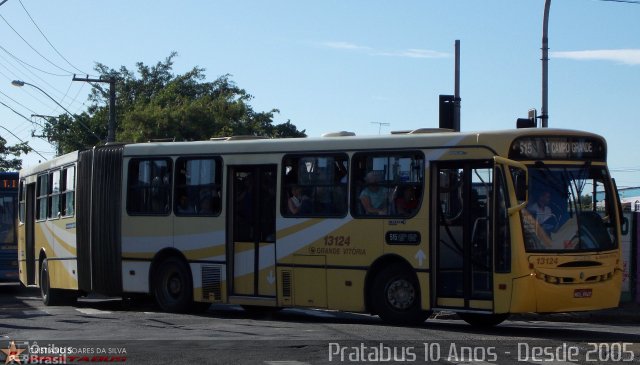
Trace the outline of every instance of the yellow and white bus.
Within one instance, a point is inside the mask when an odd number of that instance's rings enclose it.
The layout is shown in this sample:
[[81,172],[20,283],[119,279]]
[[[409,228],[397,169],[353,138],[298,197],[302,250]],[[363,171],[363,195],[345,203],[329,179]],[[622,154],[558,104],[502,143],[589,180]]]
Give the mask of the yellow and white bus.
[[318,138],[282,139],[229,138],[206,141],[110,145],[64,155],[20,172],[19,269],[22,284],[40,287],[45,304],[52,305],[69,302],[89,293],[126,297],[151,293],[163,311],[182,312],[206,308],[213,302],[265,308],[308,307],[377,314],[386,321],[397,323],[420,323],[434,310],[455,311],[471,325],[496,325],[511,313],[586,311],[618,306],[623,272],[620,249],[621,217],[616,190],[607,168],[605,139],[597,135],[577,131],[533,128],[479,133],[423,130],[385,136],[359,137],[345,133]]

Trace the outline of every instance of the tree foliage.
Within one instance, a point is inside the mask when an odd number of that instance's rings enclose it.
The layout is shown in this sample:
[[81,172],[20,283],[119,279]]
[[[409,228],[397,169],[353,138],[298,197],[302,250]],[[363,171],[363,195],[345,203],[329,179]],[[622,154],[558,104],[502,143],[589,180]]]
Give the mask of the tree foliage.
[[31,149],[26,142],[25,142],[8,147],[6,139],[0,137],[0,171],[15,171],[20,169],[22,165],[22,161],[19,158],[21,154],[25,154],[31,151]]
[[[118,71],[98,62],[96,69],[103,79],[115,78],[116,82],[116,112],[117,118],[116,141],[121,142],[145,142],[150,140],[167,139],[179,141],[204,140],[213,137],[237,135],[258,135],[281,138],[288,137],[305,137],[304,131],[299,131],[290,121],[275,125],[273,118],[280,111],[275,109],[265,112],[256,112],[249,103],[253,97],[233,82],[228,74],[218,77],[214,82],[207,82],[203,67],[195,67],[185,74],[173,75],[173,59],[177,56],[174,51],[163,61],[153,66],[137,63],[135,73],[122,65]],[[99,143],[81,124],[85,125],[104,140],[107,134],[109,94],[107,84],[94,84],[90,97],[91,104],[86,112],[75,116],[75,120],[63,115],[57,122],[48,124],[45,133],[51,141],[58,143],[62,151],[67,152]]]

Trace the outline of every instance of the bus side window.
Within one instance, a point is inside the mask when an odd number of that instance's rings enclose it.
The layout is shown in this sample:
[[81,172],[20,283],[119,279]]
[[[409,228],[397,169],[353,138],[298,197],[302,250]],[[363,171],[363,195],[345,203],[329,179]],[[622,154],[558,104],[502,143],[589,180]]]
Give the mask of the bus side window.
[[199,157],[195,158],[179,158],[176,163],[176,180],[174,196],[174,214],[181,216],[210,216],[219,215],[222,207],[221,200],[221,162],[220,158],[206,158]]
[[63,169],[62,172],[61,182],[62,186],[62,203],[61,201],[62,216],[74,216],[75,200],[75,166],[70,166]]
[[420,208],[424,183],[424,157],[422,153],[417,151],[403,152],[357,153],[352,160],[352,171],[351,212],[354,217],[409,217],[415,215]]
[[348,158],[346,154],[320,154],[316,155],[288,155],[284,157],[282,166],[281,209],[282,216],[287,217],[340,217],[345,215],[347,211]]
[[166,215],[170,212],[171,178],[171,160],[162,158],[156,158],[152,159],[133,159],[129,162],[127,196],[127,210],[129,214],[140,215]]
[[37,181],[36,214],[36,220],[40,221],[47,218],[48,206],[49,182],[48,183],[49,175],[47,174],[42,174],[37,176]]

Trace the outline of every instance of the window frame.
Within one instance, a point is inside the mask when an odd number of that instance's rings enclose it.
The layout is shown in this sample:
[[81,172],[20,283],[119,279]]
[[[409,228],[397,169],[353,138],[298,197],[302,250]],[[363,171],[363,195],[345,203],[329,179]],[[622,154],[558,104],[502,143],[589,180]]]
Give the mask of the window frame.
[[[75,215],[75,204],[76,170],[76,165],[69,165],[62,167],[61,171],[60,180],[60,197],[61,195],[60,204],[62,218],[71,217]],[[72,206],[71,213],[68,212],[67,205],[69,195],[72,199]],[[72,185],[69,189],[69,171],[73,171],[73,177],[71,180]]]
[[[281,197],[280,212],[281,216],[285,218],[343,218],[347,216],[349,212],[349,183],[351,163],[348,154],[337,152],[325,152],[315,153],[312,152],[308,153],[298,153],[286,154],[282,157],[281,166],[281,182],[280,193]],[[314,209],[309,213],[294,214],[289,211],[288,206],[291,195],[291,189],[295,186],[300,186],[316,193],[318,188],[324,188],[329,190],[332,200],[337,193],[338,198],[344,200],[339,204],[342,208],[334,213],[328,213],[314,208],[321,205],[320,201],[314,197],[307,197],[312,201],[311,205]],[[303,183],[300,178],[298,167],[302,159],[318,159],[320,158],[333,158],[334,163],[337,161],[343,165],[334,166],[333,175],[328,178],[332,182],[323,182],[318,179],[315,182],[311,180]],[[295,175],[288,175],[287,166],[294,165],[287,162],[290,161],[295,161],[296,168],[291,170]],[[313,174],[316,175],[321,171],[314,171]],[[333,202],[328,206],[335,206],[335,202]]]
[[[223,161],[221,157],[216,155],[210,156],[194,156],[178,157],[175,161],[173,192],[172,210],[174,215],[178,217],[215,217],[220,216],[222,212],[223,172]],[[194,160],[207,161],[213,161],[214,165],[213,182],[205,185],[188,185],[186,181],[182,184],[180,175],[183,161],[196,161]],[[190,213],[178,212],[178,197],[183,194],[179,189],[187,189],[191,186],[198,190],[198,206],[194,206],[194,212]],[[217,197],[218,201],[211,213],[204,214],[197,211],[200,205],[205,197],[200,197],[203,186],[208,186],[211,191],[217,190]],[[213,192],[209,198],[216,199]],[[189,165],[185,164],[185,168]]]
[[[415,150],[385,150],[356,152],[351,157],[351,161],[352,167],[350,173],[351,184],[350,193],[350,214],[356,219],[409,219],[415,217],[421,210],[425,197],[424,191],[427,167],[424,153],[420,150]],[[387,160],[394,157],[405,158],[409,157],[420,163],[420,169],[414,182],[410,177],[408,182],[400,180],[400,174],[397,175],[398,180],[386,180],[386,175],[379,185],[387,189],[387,214],[376,215],[359,212],[361,204],[360,199],[360,195],[366,185],[364,182],[366,174],[371,171],[383,171],[383,175],[389,174],[387,170],[374,170],[368,164],[375,158],[386,158]],[[392,212],[388,211],[392,200],[394,205],[398,197],[396,194],[400,187],[405,188],[412,188],[416,194],[417,205],[409,214],[398,214],[395,210],[395,205]],[[362,166],[362,161],[366,162],[364,168]]]
[[[36,198],[35,221],[37,222],[46,221],[49,214],[49,193],[50,189],[49,178],[49,171],[37,175],[36,180]],[[42,217],[43,203],[44,201],[44,214]]]
[[[173,177],[173,161],[170,157],[164,156],[150,156],[148,157],[138,157],[132,158],[128,161],[127,170],[126,201],[125,200],[126,211],[129,216],[169,216],[171,213]],[[132,194],[132,190],[136,190],[143,193],[142,200],[149,199],[139,206],[148,205],[153,206],[153,181],[156,177],[160,178],[162,183],[157,187],[160,191],[160,196],[165,195],[166,200],[165,205],[163,210],[141,210],[133,210],[138,207],[133,205],[133,196],[140,198],[140,194]],[[137,186],[132,186],[133,169],[136,164],[135,175],[136,180],[139,175],[141,162],[146,162],[153,164],[154,161],[162,161],[166,162],[166,170],[162,177],[158,176],[152,177],[156,168],[162,171],[162,167],[153,167],[151,168],[148,182],[144,181],[141,185],[139,180]],[[166,183],[163,182],[165,177],[170,180]]]

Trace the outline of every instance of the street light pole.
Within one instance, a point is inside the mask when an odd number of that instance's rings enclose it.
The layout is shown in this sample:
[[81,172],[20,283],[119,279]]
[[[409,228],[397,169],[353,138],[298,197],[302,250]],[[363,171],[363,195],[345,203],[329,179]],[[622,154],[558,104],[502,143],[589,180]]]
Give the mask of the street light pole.
[[99,142],[103,140],[97,135],[87,126],[78,119],[74,117],[72,113],[70,112],[62,105],[41,88],[33,84],[24,81],[18,80],[14,80],[11,82],[12,86],[21,87],[25,85],[28,85],[37,89],[45,95],[59,106],[77,122],[95,137],[96,137]]
[[545,0],[543,24],[542,51],[542,94],[541,121],[541,125],[544,129],[548,127],[548,62],[549,61],[548,54],[549,47],[548,46],[548,20],[551,0]]

